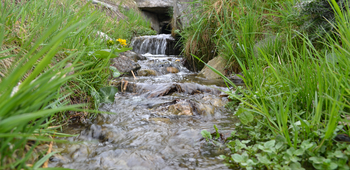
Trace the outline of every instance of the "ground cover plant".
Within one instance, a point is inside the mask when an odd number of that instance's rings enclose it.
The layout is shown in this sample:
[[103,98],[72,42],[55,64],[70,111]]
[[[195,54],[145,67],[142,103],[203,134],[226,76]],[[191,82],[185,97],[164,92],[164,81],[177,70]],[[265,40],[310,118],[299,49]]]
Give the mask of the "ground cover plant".
[[[57,137],[66,135],[55,131],[76,116],[83,119],[95,115],[93,109],[97,109],[100,102],[110,102],[110,92],[115,92],[115,89],[108,88],[108,81],[111,70],[109,66],[109,58],[117,57],[119,53],[130,49],[128,45],[131,31],[130,25],[125,25],[116,26],[120,23],[118,19],[107,15],[101,6],[92,4],[86,1],[52,0],[33,0],[29,1],[23,0],[5,0],[0,2],[0,108],[0,169],[39,169],[47,166],[47,159],[57,152],[51,150],[52,142],[63,142],[54,139]],[[140,28],[146,32],[150,30],[150,25],[146,20]],[[129,22],[144,22],[142,21],[134,21],[135,18],[123,18]],[[98,32],[105,32],[110,38],[99,35]],[[116,70],[112,71],[113,76],[117,76]]]
[[[349,19],[350,15],[347,1],[322,1],[323,4],[328,3],[335,20],[327,20],[327,17],[323,17],[324,21],[333,28],[326,30],[316,39],[312,38],[311,34],[315,35],[316,30],[311,32],[303,27],[304,21],[316,16],[306,15],[313,9],[308,6],[304,8],[309,2],[292,1],[248,1],[244,0],[228,1],[207,1],[201,5],[212,5],[215,10],[212,14],[203,16],[213,21],[213,36],[219,56],[225,57],[229,62],[228,69],[235,71],[242,71],[242,77],[246,85],[243,89],[236,87],[236,91],[228,92],[232,102],[227,106],[234,110],[233,115],[238,117],[241,121],[224,144],[233,152],[231,154],[222,156],[229,166],[238,166],[250,169],[256,168],[261,169],[349,169],[349,147],[348,143],[349,130],[347,117],[349,117],[349,37]],[[216,146],[215,135],[211,136],[205,130],[202,135]],[[228,84],[233,84],[227,78]]]

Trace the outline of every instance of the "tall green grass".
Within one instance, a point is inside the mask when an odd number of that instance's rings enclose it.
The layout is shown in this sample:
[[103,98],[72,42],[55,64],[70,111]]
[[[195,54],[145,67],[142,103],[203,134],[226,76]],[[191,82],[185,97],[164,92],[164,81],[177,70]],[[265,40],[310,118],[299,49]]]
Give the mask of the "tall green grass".
[[[66,18],[61,18],[49,25],[43,24],[40,26],[45,26],[44,32],[39,36],[35,35],[36,41],[32,42],[34,38],[34,34],[28,34],[31,36],[22,39],[22,43],[27,45],[22,45],[19,52],[15,57],[20,60],[9,73],[7,77],[3,78],[0,83],[0,113],[0,165],[1,169],[18,169],[27,168],[26,164],[31,157],[34,149],[43,141],[52,141],[48,136],[55,136],[55,130],[49,128],[50,124],[54,121],[52,115],[56,113],[71,110],[78,110],[79,105],[64,106],[67,104],[64,100],[68,90],[61,94],[61,86],[74,76],[65,76],[70,70],[70,68],[64,69],[65,63],[73,57],[71,56],[53,66],[49,67],[52,60],[58,51],[58,48],[73,31],[78,33],[86,28],[92,22],[97,19],[97,15],[91,15],[84,18],[77,18],[69,20],[66,24],[60,28],[60,23],[65,22]],[[5,2],[4,6],[11,6],[10,10],[3,10],[1,16],[2,20],[1,24],[7,26],[11,19],[12,12],[17,12],[13,3]],[[40,161],[41,162],[33,165],[38,169],[44,161]],[[5,27],[1,27],[1,33],[9,32]],[[77,14],[84,15],[84,9]],[[7,43],[5,39],[5,43],[2,40],[0,44]],[[25,41],[29,39],[32,44]],[[29,15],[22,14],[22,17]],[[26,4],[25,9],[30,4]],[[6,56],[1,58],[3,60]]]
[[[94,95],[100,88],[107,85],[110,72],[108,68],[110,61],[100,59],[88,54],[96,51],[109,48],[105,39],[98,36],[97,31],[104,32],[113,39],[130,37],[130,30],[135,29],[132,25],[122,24],[112,17],[107,15],[97,7],[83,0],[74,1],[66,0],[52,0],[44,1],[40,0],[22,1],[9,0],[0,2],[0,73],[0,169],[39,169],[47,159],[57,152],[51,153],[45,156],[47,150],[38,150],[37,146],[49,141],[56,141],[55,137],[65,135],[56,131],[60,124],[70,119],[71,113],[86,113],[89,109],[98,108],[98,95]],[[133,10],[128,13],[131,17],[127,21],[136,24],[142,23],[139,29],[148,30],[151,24],[140,20],[142,18],[132,16]],[[67,63],[73,64],[66,68]],[[73,70],[73,75],[67,74]]]
[[[299,16],[300,8],[295,8],[297,1],[256,1],[236,0],[236,6],[229,5],[233,1],[215,1],[223,4],[220,12],[208,17],[219,23],[214,29],[220,32],[219,37],[216,42],[219,55],[225,56],[228,61],[235,62],[235,67],[239,67],[243,73],[243,77],[246,87],[238,92],[227,92],[231,98],[240,102],[236,109],[235,115],[239,117],[242,123],[251,127],[262,125],[268,130],[267,134],[273,134],[272,139],[277,139],[287,145],[283,151],[288,153],[292,148],[301,152],[294,156],[303,157],[299,161],[304,167],[309,164],[318,169],[334,169],[335,164],[317,162],[322,159],[336,163],[338,159],[331,156],[335,151],[346,152],[339,145],[335,145],[334,139],[337,134],[349,134],[348,128],[343,128],[349,113],[349,63],[349,20],[350,15],[348,7],[341,7],[333,0],[329,1],[335,14],[335,22],[328,21],[334,27],[335,32],[328,32],[316,43],[309,38],[308,32],[301,28],[298,20],[292,18]],[[344,162],[349,159],[349,153],[340,159],[344,161],[337,164],[338,168],[349,168]],[[311,142],[309,149],[305,152],[300,150],[304,141]],[[235,155],[231,160],[239,163],[243,166],[250,167],[245,162],[237,162],[244,154],[240,156]],[[268,169],[276,165],[264,163]],[[286,157],[280,163],[284,166]],[[277,161],[271,157],[266,159]],[[286,162],[286,166],[293,165]],[[253,154],[248,157],[255,157]]]

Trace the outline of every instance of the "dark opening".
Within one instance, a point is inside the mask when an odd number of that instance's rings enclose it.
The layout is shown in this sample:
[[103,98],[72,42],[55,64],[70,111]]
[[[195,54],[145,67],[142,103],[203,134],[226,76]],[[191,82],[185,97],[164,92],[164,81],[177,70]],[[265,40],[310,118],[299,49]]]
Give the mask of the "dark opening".
[[165,24],[160,24],[161,30],[160,28],[159,34],[171,34],[172,28],[171,29],[171,24],[169,23],[163,23]]
[[145,7],[140,9],[145,12],[151,13],[152,16],[156,16],[152,18],[154,18],[157,20],[158,26],[159,29],[155,29],[160,31],[158,31],[158,34],[171,34],[171,25],[170,23],[172,19],[173,11],[172,7],[149,7],[147,8]]

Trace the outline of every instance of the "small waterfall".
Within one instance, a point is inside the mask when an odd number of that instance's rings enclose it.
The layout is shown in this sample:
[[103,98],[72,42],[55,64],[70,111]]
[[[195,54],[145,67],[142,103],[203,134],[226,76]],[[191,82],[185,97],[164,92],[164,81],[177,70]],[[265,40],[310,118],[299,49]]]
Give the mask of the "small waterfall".
[[162,55],[160,54],[167,55],[173,55],[171,51],[175,51],[169,48],[175,48],[170,45],[175,44],[175,39],[170,35],[172,34],[158,34],[160,35],[146,36],[136,37],[132,39],[131,44],[132,48],[133,46],[133,51],[142,54],[150,53],[151,54]]

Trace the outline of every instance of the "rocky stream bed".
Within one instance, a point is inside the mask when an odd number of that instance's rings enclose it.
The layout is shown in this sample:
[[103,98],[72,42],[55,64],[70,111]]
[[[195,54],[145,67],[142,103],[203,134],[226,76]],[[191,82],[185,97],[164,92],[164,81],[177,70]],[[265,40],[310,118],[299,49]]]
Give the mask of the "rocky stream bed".
[[[222,82],[208,80],[198,77],[196,73],[191,72],[182,65],[183,58],[176,56],[172,56],[160,54],[155,55],[147,53],[133,59],[129,65],[134,66],[136,79],[131,75],[114,80],[114,85],[120,90],[115,96],[114,104],[102,104],[99,110],[115,113],[113,114],[100,114],[94,119],[83,125],[72,125],[64,128],[64,133],[77,134],[77,136],[65,138],[72,143],[59,143],[53,148],[61,152],[50,159],[49,167],[60,167],[85,170],[92,169],[170,169],[228,169],[218,156],[230,151],[219,147],[207,144],[200,134],[203,129],[213,132],[213,125],[216,125],[224,136],[229,136],[234,127],[236,120],[232,118],[232,114],[227,111],[224,106],[227,101],[227,97],[222,91],[227,89]],[[164,44],[154,43],[156,47],[146,47],[149,48],[163,48]],[[142,41],[134,44],[142,45]],[[166,51],[163,49],[155,51]],[[142,51],[152,51],[150,50],[138,50]]]

